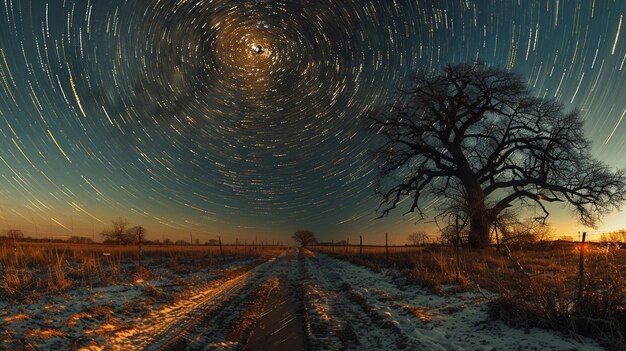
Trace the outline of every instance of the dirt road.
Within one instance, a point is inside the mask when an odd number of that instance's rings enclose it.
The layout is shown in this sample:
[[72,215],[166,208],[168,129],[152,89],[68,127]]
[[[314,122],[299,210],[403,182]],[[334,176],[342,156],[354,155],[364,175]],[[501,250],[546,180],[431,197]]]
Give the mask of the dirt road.
[[150,318],[139,320],[132,329],[116,334],[105,348],[112,350],[142,349],[147,350],[432,350],[501,350],[505,349],[528,350],[603,350],[595,343],[587,339],[580,342],[559,335],[553,332],[537,329],[524,330],[511,328],[498,321],[488,320],[485,304],[490,296],[475,292],[434,295],[419,287],[405,282],[397,272],[377,272],[320,254],[292,249],[275,258],[199,291],[189,299],[151,314]]

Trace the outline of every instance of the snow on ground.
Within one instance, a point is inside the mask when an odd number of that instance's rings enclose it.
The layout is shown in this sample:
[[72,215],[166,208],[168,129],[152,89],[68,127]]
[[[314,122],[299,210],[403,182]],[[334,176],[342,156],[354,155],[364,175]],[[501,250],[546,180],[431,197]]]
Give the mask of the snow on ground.
[[[285,320],[299,318],[306,327],[307,341],[310,350],[596,350],[603,350],[595,341],[584,338],[577,341],[547,330],[510,328],[501,322],[489,320],[485,296],[478,292],[448,293],[444,296],[432,294],[416,285],[408,283],[395,271],[374,272],[364,267],[305,250],[296,261],[294,251],[260,264],[249,261],[237,261],[218,267],[182,274],[162,272],[148,281],[99,287],[90,292],[74,288],[61,295],[44,296],[32,304],[11,304],[0,301],[0,350],[26,349],[30,346],[39,350],[154,350],[237,350],[254,345],[245,345],[249,335],[243,334],[231,341],[229,333],[240,328],[241,318],[258,288],[270,279],[281,278],[280,284],[290,287],[287,295],[297,298],[299,306],[292,316],[284,316]],[[179,284],[173,284],[175,280],[188,281],[185,289]],[[267,333],[277,332],[284,326],[277,322],[274,330]]]
[[0,350],[15,350],[31,348],[37,350],[66,350],[82,348],[99,349],[111,335],[122,330],[133,328],[137,321],[147,317],[163,306],[170,306],[180,300],[185,300],[187,295],[193,295],[195,291],[202,290],[230,272],[249,269],[254,263],[248,259],[229,262],[222,265],[207,267],[188,273],[175,273],[155,265],[150,268],[154,275],[151,279],[126,282],[113,285],[96,287],[91,290],[80,287],[74,287],[61,294],[54,294],[41,296],[31,303],[20,303],[0,299]]
[[265,276],[274,266],[273,259],[249,271],[195,292],[186,299],[170,306],[166,306],[157,311],[153,311],[147,318],[142,318],[134,324],[134,328],[119,332],[107,342],[107,348],[118,350],[152,349],[157,350],[168,346],[175,338],[179,338],[181,334],[194,327],[201,321],[203,317],[219,307],[230,298],[240,293],[243,288],[250,285],[250,281],[257,276]]
[[[237,350],[255,348],[247,344],[250,330],[243,334],[243,340],[230,340],[229,333],[234,330],[243,328],[240,318],[245,309],[255,302],[255,290],[272,279],[279,279],[281,285],[289,286],[299,280],[297,259],[297,250],[288,249],[274,260],[267,263],[265,267],[259,267],[254,277],[237,295],[233,300],[220,306],[218,313],[204,319],[202,325],[189,332],[188,338],[190,341],[187,345],[187,350]],[[278,334],[285,325],[284,321],[272,325],[273,330],[268,330],[272,335]],[[251,318],[261,318],[272,311],[268,309]],[[300,318],[300,316],[294,315],[286,318]],[[269,339],[270,335],[266,335]]]
[[317,254],[302,261],[304,278],[309,284],[306,305],[312,332],[311,338],[314,349],[383,350],[415,349],[444,350],[604,350],[592,340],[584,338],[579,342],[550,331],[539,329],[517,329],[509,327],[499,321],[490,321],[487,312],[486,299],[481,293],[469,292],[442,296],[430,294],[426,290],[411,284],[400,284],[398,279],[394,279],[393,274],[376,273],[342,260],[331,258],[324,254]]

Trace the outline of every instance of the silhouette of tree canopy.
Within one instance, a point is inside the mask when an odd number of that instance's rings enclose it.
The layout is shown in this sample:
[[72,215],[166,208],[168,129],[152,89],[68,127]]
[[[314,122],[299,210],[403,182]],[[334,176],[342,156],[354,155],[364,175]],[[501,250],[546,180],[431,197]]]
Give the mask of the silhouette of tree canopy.
[[318,242],[313,232],[309,230],[298,230],[293,234],[292,238],[297,242],[303,247],[305,247],[310,244]]
[[24,233],[19,229],[9,229],[8,231],[7,229],[6,236],[10,239],[17,240],[21,240],[25,238]]
[[135,244],[139,243],[139,240],[145,240],[145,235],[146,231],[144,227],[136,226],[128,229],[129,223],[127,219],[121,217],[117,219],[112,221],[113,227],[112,229],[103,231],[99,234],[103,237],[105,243],[128,245]]
[[137,243],[145,241],[146,230],[145,227],[141,226],[134,226],[134,227],[127,229],[126,232],[128,239],[132,239],[133,243]]
[[419,230],[421,231],[416,231],[410,234],[407,238],[407,244],[409,245],[416,246],[425,244],[427,239],[428,239],[428,234],[424,231]]
[[613,171],[590,154],[591,144],[584,134],[583,122],[577,111],[566,113],[558,102],[531,96],[522,76],[504,70],[488,67],[481,63],[448,65],[440,74],[416,74],[409,89],[401,89],[396,102],[378,108],[362,116],[369,130],[383,140],[376,152],[380,165],[376,191],[381,196],[380,209],[384,218],[405,199],[410,199],[409,213],[417,211],[423,219],[422,205],[431,198],[435,201],[436,220],[451,223],[460,217],[469,225],[468,241],[471,247],[483,248],[489,245],[489,234],[499,214],[514,204],[542,208],[546,219],[549,215],[544,202],[564,202],[577,213],[582,224],[595,227],[602,215],[620,206],[625,199],[625,170]]

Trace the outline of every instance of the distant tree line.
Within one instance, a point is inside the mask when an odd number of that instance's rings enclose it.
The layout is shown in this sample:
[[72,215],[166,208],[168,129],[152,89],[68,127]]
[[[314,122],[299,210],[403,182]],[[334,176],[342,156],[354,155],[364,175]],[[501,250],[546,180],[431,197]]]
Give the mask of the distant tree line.
[[626,243],[626,229],[621,229],[623,230],[619,230],[603,234],[600,239],[601,242],[605,242],[606,243],[610,242],[615,243]]
[[30,242],[60,242],[83,243],[91,243],[94,241],[92,239],[87,237],[81,236],[71,236],[67,239],[53,238],[35,238],[25,235],[22,230],[18,229],[8,229],[4,235],[0,235],[0,241],[5,240],[13,241]]

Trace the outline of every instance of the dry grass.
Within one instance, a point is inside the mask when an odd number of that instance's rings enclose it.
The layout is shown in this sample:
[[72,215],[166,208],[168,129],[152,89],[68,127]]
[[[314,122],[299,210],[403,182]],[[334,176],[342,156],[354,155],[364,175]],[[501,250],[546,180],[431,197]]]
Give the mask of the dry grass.
[[91,244],[24,242],[0,241],[0,297],[27,302],[32,301],[42,295],[63,293],[73,286],[90,290],[96,286],[104,286],[121,283],[143,281],[152,277],[151,267],[165,268],[176,274],[192,273],[204,268],[217,264],[243,258],[265,258],[277,255],[283,248],[278,246],[260,246],[224,245],[221,252],[219,246],[191,245],[186,246],[170,245],[152,245],[142,246],[140,255],[139,245],[130,246]]
[[524,327],[541,327],[559,330],[574,335],[586,335],[594,337],[610,349],[626,349],[626,250],[614,247],[591,244],[584,247],[585,269],[582,292],[579,288],[580,281],[579,268],[580,244],[556,242],[536,244],[521,250],[499,253],[494,250],[461,251],[458,265],[454,248],[441,246],[434,246],[403,248],[390,247],[388,260],[384,247],[363,247],[363,253],[360,257],[358,246],[333,248],[325,246],[319,246],[312,249],[327,252],[331,255],[367,266],[376,271],[384,267],[396,268],[409,280],[441,293],[452,291],[441,287],[451,285],[462,290],[480,287],[498,293],[500,297],[490,302],[490,315],[512,325]]

